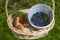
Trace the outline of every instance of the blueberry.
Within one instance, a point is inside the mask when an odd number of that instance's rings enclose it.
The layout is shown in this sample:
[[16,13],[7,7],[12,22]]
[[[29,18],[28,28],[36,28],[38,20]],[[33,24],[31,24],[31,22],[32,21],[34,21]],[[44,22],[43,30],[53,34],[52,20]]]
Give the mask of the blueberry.
[[34,25],[39,26],[43,26],[41,27],[48,25],[49,23],[49,22],[45,20],[45,15],[47,17],[44,13],[40,12],[39,14],[38,12],[34,14],[33,15],[31,19],[31,21]]
[[41,14],[37,12],[36,15],[37,16],[39,17],[40,15]]
[[33,14],[33,17],[37,18],[36,14]]
[[41,24],[37,23],[35,24],[38,26]]

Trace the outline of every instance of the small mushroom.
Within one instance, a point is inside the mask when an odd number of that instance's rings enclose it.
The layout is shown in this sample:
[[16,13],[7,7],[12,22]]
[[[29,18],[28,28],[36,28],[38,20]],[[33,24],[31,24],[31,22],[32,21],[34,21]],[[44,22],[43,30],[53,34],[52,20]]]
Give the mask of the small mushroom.
[[21,18],[18,14],[13,21],[13,26],[18,29],[23,31],[24,29],[23,25],[19,22]]

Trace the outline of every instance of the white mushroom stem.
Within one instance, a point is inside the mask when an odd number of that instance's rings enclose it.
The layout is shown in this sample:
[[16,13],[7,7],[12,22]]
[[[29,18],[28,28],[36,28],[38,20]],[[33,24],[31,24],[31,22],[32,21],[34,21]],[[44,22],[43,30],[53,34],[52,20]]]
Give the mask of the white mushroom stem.
[[22,31],[24,31],[24,28],[22,24],[20,23],[19,22],[20,17],[18,16],[14,19],[13,23],[14,27]]

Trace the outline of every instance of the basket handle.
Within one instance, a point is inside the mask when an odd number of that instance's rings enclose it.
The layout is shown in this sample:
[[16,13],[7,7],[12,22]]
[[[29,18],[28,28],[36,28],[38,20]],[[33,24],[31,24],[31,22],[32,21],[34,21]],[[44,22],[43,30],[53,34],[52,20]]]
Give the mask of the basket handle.
[[[9,15],[8,12],[8,4],[9,0],[6,0],[5,8],[7,19]],[[53,6],[53,10],[55,13],[55,0],[52,0]],[[23,11],[29,12],[28,11],[28,8],[27,11],[25,10],[27,9],[23,10],[20,11],[26,13]]]
[[10,0],[6,0],[5,7],[6,15],[8,19],[9,14],[8,16],[8,1]]
[[55,13],[55,0],[52,0],[53,5],[53,9]]

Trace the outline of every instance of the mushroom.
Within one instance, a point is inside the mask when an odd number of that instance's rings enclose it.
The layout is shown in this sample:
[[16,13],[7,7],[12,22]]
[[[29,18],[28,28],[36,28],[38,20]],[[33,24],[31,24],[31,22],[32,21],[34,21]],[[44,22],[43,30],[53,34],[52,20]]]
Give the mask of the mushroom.
[[23,25],[19,22],[20,20],[20,16],[18,14],[13,21],[13,26],[18,29],[22,31],[24,30],[24,29]]

